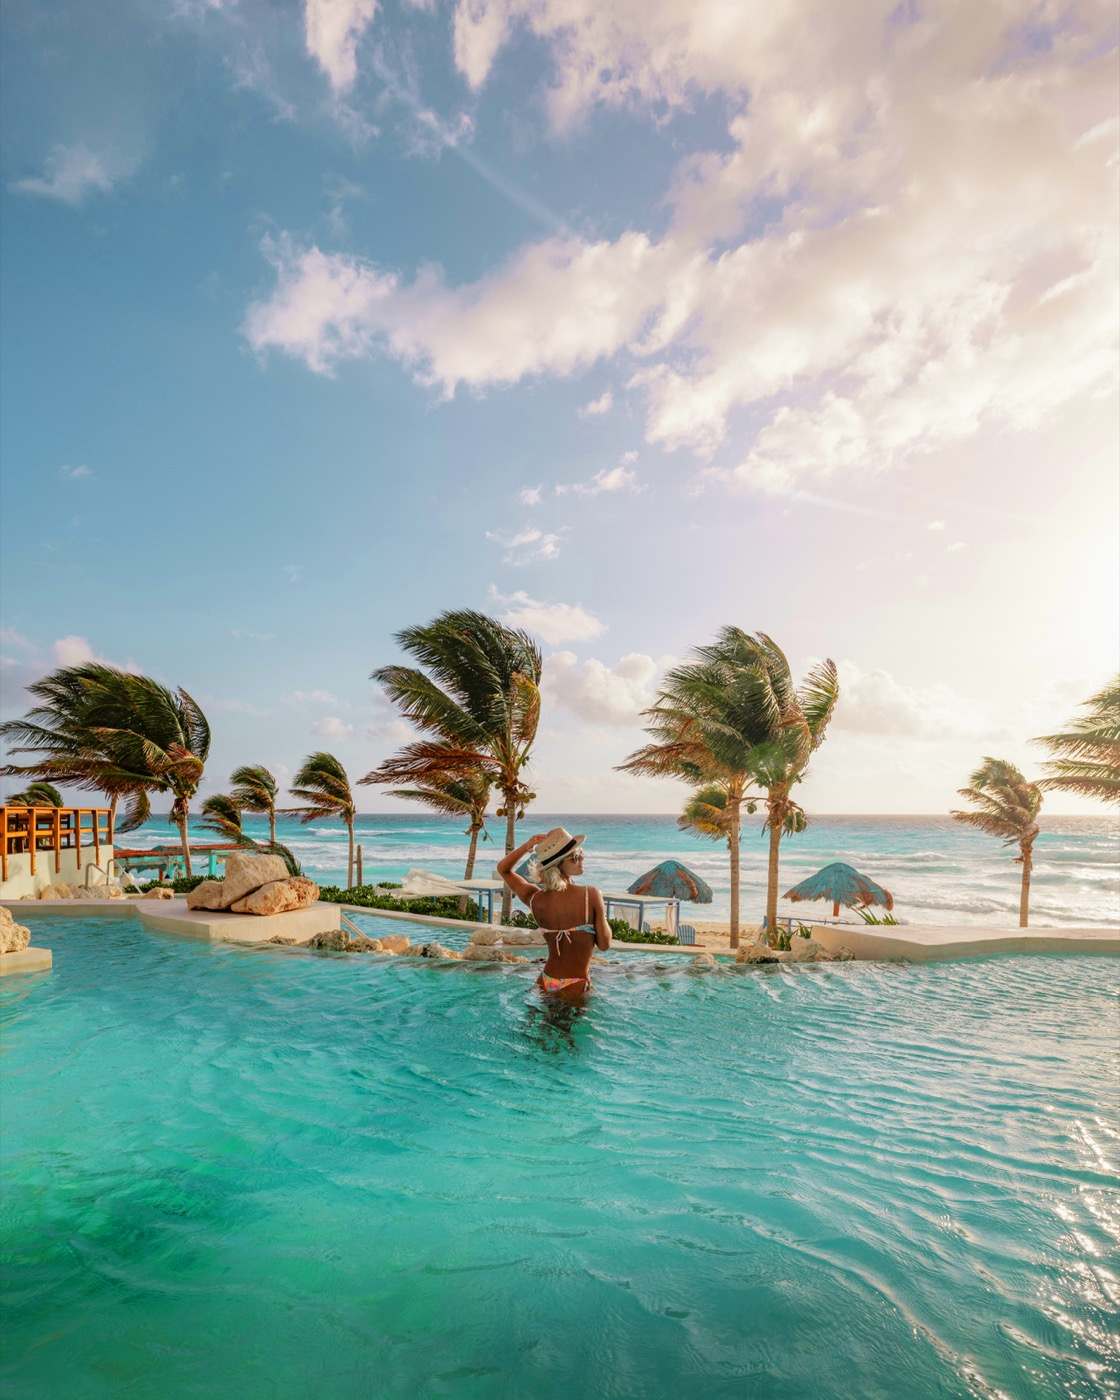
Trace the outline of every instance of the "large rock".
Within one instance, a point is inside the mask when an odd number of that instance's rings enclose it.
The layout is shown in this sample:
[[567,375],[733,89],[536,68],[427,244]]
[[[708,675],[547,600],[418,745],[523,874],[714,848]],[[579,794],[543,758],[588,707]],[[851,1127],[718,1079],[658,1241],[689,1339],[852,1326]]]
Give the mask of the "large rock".
[[231,905],[231,912],[264,916],[278,914],[307,907],[318,900],[319,892],[318,886],[312,881],[303,877],[292,877],[287,879],[271,881]]
[[382,936],[378,941],[381,946],[381,951],[398,955],[408,952],[411,946],[409,937],[401,935]]
[[187,894],[187,909],[217,910],[223,907],[221,902],[223,895],[223,881],[207,880],[203,881]]
[[28,928],[15,922],[10,910],[0,905],[0,953],[18,952],[28,947],[30,939],[30,933]]
[[496,947],[471,943],[461,954],[462,960],[500,962],[506,963],[527,961],[525,959]]
[[763,942],[744,944],[739,948],[735,958],[737,964],[777,964],[783,960],[776,951]]
[[814,939],[798,936],[791,937],[788,961],[794,963],[828,961],[832,960],[832,955],[828,949]]
[[450,949],[434,941],[418,947],[412,945],[406,952],[424,958],[439,960],[455,960],[465,957],[465,953]]
[[[529,930],[508,928],[500,930],[502,944],[506,946],[546,946],[546,941],[543,933],[538,930]],[[472,939],[472,943],[483,943],[485,940],[476,936]]]
[[75,897],[75,893],[66,882],[59,881],[43,886],[38,892],[38,899],[42,901],[61,900]]
[[[158,885],[148,890],[141,896],[143,899],[158,900],[171,900],[174,896],[173,892],[170,887]],[[188,907],[192,907],[190,901],[188,896]],[[216,884],[219,882],[205,882],[204,883]]]
[[229,909],[240,900],[269,883],[288,880],[289,874],[287,866],[281,856],[240,853],[231,853],[226,860],[225,875],[221,883],[222,889],[220,909]]
[[324,931],[314,936],[303,946],[318,950],[346,952],[374,952],[381,951],[380,942],[363,935],[352,935],[341,929]]
[[497,944],[511,931],[500,926],[491,926],[475,930],[472,934],[471,943],[483,946],[492,946]]

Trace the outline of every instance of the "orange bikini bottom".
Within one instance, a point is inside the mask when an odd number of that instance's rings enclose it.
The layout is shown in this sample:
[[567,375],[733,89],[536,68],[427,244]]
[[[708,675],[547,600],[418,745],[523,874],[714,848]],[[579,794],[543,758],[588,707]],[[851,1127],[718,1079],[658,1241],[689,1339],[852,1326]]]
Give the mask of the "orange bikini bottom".
[[589,991],[591,987],[590,977],[556,977],[547,975],[542,972],[539,976],[537,985],[544,991],[553,993],[567,990],[573,988],[579,988]]

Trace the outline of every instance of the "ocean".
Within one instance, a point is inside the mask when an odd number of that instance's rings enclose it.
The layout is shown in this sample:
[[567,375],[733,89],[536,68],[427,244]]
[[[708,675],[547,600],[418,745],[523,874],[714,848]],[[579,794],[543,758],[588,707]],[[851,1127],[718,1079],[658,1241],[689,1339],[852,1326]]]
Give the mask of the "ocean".
[[[1000,926],[1017,924],[1020,872],[1015,850],[942,816],[813,816],[805,833],[782,840],[781,887],[784,891],[832,860],[851,864],[894,893],[896,915],[903,923]],[[531,814],[519,828],[518,839],[559,824],[586,836],[585,879],[610,892],[621,892],[642,872],[662,860],[675,857],[697,871],[713,888],[714,902],[685,908],[700,920],[728,917],[730,887],[726,847],[678,830],[672,815]],[[1120,923],[1120,817],[1047,817],[1035,846],[1031,909],[1032,923],[1040,925],[1099,925]],[[453,877],[462,876],[468,843],[460,822],[419,813],[361,814],[356,827],[367,882],[400,878],[413,866]],[[278,838],[293,850],[307,874],[322,884],[345,883],[346,831],[341,822],[319,821],[306,825],[286,816],[278,821]],[[767,844],[758,817],[747,820],[742,847],[742,905],[744,921],[756,921],[764,911]],[[480,843],[475,875],[489,877],[504,845],[504,820],[489,823],[491,840]],[[137,847],[175,843],[178,832],[159,817],[121,842]],[[780,913],[831,915],[829,906],[782,903]],[[254,837],[267,837],[267,822],[248,816],[244,830]],[[218,841],[193,820],[191,838],[201,843]]]

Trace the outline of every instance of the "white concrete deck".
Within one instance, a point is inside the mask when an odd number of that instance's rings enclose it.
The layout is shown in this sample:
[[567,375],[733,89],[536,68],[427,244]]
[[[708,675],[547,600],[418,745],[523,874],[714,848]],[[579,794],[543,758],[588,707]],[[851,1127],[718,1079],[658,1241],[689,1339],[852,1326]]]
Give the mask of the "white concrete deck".
[[159,901],[131,898],[114,900],[5,901],[19,923],[52,917],[137,917],[144,926],[157,931],[208,941],[253,945],[267,942],[278,935],[305,941],[318,933],[339,929],[341,906],[322,901],[303,909],[274,915],[258,916],[206,910],[187,910],[185,897]]
[[926,961],[985,956],[1003,952],[1048,952],[1120,954],[1120,928],[1071,928],[1041,927],[1022,929],[902,925],[885,927],[813,924],[813,938],[831,950],[846,946],[857,960],[895,960]]
[[30,946],[22,950],[5,953],[0,953],[0,977],[21,973],[35,973],[51,970],[53,958],[51,950]]

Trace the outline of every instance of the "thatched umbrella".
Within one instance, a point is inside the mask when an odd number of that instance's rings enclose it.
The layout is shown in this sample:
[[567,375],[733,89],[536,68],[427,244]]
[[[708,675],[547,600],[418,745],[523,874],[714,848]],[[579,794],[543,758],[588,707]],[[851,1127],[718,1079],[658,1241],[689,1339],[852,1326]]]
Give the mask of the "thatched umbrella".
[[690,902],[711,903],[713,899],[712,889],[699,876],[678,861],[666,860],[637,878],[628,888],[628,893],[654,898],[671,898]]
[[877,904],[891,911],[894,902],[892,894],[847,864],[836,862],[827,866],[786,892],[784,898],[793,901],[829,899],[833,904],[833,918],[838,917],[841,904],[847,907],[866,907]]

